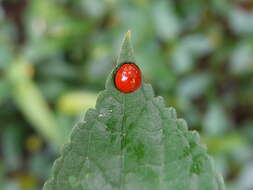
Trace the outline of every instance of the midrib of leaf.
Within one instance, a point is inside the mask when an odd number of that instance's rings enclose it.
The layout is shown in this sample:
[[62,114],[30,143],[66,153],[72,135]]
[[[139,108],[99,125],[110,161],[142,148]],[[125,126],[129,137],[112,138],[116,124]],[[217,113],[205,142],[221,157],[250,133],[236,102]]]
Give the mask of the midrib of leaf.
[[[123,96],[122,103],[123,116],[122,120],[121,131],[121,147],[120,158],[121,162],[120,171],[121,171],[120,178],[120,190],[124,190],[125,189],[124,184],[125,184],[124,180],[125,176],[124,177],[125,154],[125,147],[126,141],[125,143],[126,137],[126,117],[127,117],[125,112],[126,100],[126,96]],[[132,32],[128,31],[125,36],[121,46],[119,56],[117,60],[117,67],[119,67],[123,62],[128,61],[134,61],[133,49],[130,42],[131,34],[131,33]]]
[[123,100],[123,119],[121,129],[121,151],[120,156],[121,162],[121,166],[120,171],[121,169],[120,184],[120,190],[124,190],[124,167],[125,157],[124,153],[125,139],[125,134],[126,136],[125,129],[126,120],[125,109],[125,105],[126,99],[124,95]]

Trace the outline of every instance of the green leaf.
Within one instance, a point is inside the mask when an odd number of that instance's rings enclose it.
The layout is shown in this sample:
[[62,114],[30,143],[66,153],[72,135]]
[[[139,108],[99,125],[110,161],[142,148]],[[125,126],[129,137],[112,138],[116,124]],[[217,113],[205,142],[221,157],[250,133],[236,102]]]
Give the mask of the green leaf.
[[65,94],[59,98],[57,103],[57,107],[59,111],[69,115],[74,115],[78,114],[82,111],[86,111],[89,108],[94,107],[96,100],[97,94],[87,91],[73,91]]
[[53,144],[57,146],[61,145],[64,141],[64,137],[61,132],[55,119],[54,115],[50,109],[48,105],[40,91],[37,87],[32,79],[33,68],[31,64],[26,60],[22,58],[18,58],[9,67],[7,75],[8,79],[11,89],[12,96],[16,104],[22,113],[25,117],[35,129]]
[[70,141],[63,149],[61,157],[54,164],[52,178],[44,185],[44,190],[93,190],[97,189],[102,190],[169,190],[220,190],[224,189],[223,179],[216,172],[211,158],[207,155],[205,147],[200,144],[199,135],[195,132],[188,131],[186,121],[177,118],[174,108],[166,108],[162,97],[155,97],[151,85],[143,83],[141,87],[132,93],[126,94],[122,93],[115,88],[113,79],[116,69],[125,61],[134,61],[133,51],[130,41],[130,32],[128,32],[125,38],[117,65],[108,78],[105,90],[101,92],[97,100],[96,109],[90,109],[86,114],[83,120],[79,122],[73,130]]
[[154,13],[155,29],[156,29],[158,34],[162,39],[167,40],[172,40],[176,38],[180,31],[180,24],[179,20],[176,15],[175,12],[173,3],[170,1],[162,0],[155,3],[154,4]]

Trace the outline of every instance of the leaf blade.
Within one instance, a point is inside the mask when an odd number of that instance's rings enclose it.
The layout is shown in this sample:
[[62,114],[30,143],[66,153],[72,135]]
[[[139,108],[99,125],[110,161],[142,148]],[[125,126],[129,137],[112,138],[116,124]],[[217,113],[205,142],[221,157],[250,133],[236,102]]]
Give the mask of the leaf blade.
[[101,92],[97,100],[96,109],[88,111],[83,121],[76,126],[71,135],[71,142],[64,148],[61,158],[55,163],[53,176],[49,182],[45,185],[44,190],[78,190],[92,190],[96,189],[115,190],[149,190],[158,189],[163,190],[167,189],[182,190],[188,189],[197,190],[203,189],[207,190],[224,189],[223,183],[216,172],[213,163],[207,153],[205,148],[200,143],[199,137],[197,133],[188,131],[187,126],[185,121],[177,118],[174,108],[166,108],[164,101],[162,97],[155,97],[151,86],[143,82],[141,87],[132,93],[124,94],[116,89],[113,81],[115,72],[122,62],[134,60],[130,39],[130,33],[128,33],[124,39],[117,67],[112,72],[108,78],[105,91]]

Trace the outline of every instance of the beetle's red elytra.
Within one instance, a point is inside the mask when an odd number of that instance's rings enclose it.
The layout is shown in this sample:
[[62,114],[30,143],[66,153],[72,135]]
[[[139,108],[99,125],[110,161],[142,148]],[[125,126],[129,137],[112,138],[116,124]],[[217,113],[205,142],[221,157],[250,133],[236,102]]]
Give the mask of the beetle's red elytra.
[[142,80],[142,76],[140,68],[135,64],[132,62],[125,62],[120,66],[116,72],[114,80],[116,88],[120,91],[124,93],[130,93],[138,89],[141,85]]

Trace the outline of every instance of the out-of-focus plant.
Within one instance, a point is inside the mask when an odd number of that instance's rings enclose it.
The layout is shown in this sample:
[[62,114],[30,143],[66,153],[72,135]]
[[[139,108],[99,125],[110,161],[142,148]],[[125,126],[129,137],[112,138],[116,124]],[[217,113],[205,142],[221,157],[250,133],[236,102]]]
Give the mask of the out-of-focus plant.
[[[55,135],[67,140],[70,129],[80,109],[77,105],[88,106],[96,97],[96,93],[103,88],[105,78],[114,66],[113,55],[117,54],[119,43],[123,33],[128,29],[132,29],[134,45],[138,63],[143,71],[147,81],[152,83],[156,92],[165,97],[167,105],[172,105],[179,111],[179,115],[187,120],[190,127],[199,130],[217,160],[218,166],[227,180],[228,189],[238,189],[245,190],[251,186],[247,180],[243,181],[246,170],[252,159],[253,133],[253,77],[252,57],[253,53],[253,30],[252,19],[253,5],[251,1],[243,0],[228,1],[224,0],[196,1],[136,0],[117,1],[113,0],[79,0],[75,1],[67,0],[32,0],[28,1],[2,0],[0,7],[0,107],[1,155],[4,167],[4,179],[9,189],[18,189],[19,173],[27,173],[37,178],[34,188],[38,187],[48,174],[45,168],[50,168],[52,161],[55,157],[55,150],[48,144],[58,144],[53,136],[45,124],[50,120],[57,129]],[[31,96],[26,89],[22,97],[17,102],[18,90],[12,87],[24,80],[16,80],[15,84],[9,78],[15,64],[21,58],[28,64],[33,77],[26,75],[26,79],[39,96],[40,101],[44,106],[37,108],[34,103],[30,108],[23,101],[29,101]],[[42,143],[37,150],[32,152],[25,144],[26,140],[32,137],[47,144]],[[35,113],[28,116],[27,111],[33,108],[39,109],[48,110],[51,119]],[[40,125],[34,121],[39,118],[44,118]]]
[[12,96],[16,103],[18,107],[23,113],[29,122],[37,129],[39,133],[46,137],[51,143],[59,145],[64,142],[61,135],[61,130],[57,124],[50,111],[44,99],[37,88],[33,82],[31,78],[34,72],[32,66],[24,60],[20,59],[15,61],[8,70],[8,77],[12,93]]

